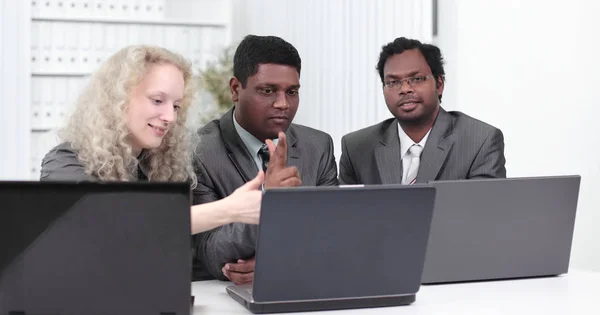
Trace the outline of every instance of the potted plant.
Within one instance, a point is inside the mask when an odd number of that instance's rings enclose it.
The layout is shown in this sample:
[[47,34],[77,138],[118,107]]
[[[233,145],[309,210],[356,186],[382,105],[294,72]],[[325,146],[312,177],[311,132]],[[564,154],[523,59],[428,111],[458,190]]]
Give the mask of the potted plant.
[[232,45],[224,48],[216,60],[208,62],[205,68],[199,70],[198,83],[201,91],[207,93],[209,97],[200,98],[206,101],[210,100],[211,105],[202,116],[201,120],[203,124],[222,115],[233,106],[229,89],[229,82],[233,74],[233,58],[236,47]]

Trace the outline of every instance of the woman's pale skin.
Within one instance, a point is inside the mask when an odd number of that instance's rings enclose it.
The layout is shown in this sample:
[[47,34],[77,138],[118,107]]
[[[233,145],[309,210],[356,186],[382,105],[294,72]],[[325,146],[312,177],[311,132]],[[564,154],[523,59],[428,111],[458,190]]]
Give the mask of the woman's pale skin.
[[[151,66],[141,83],[133,90],[127,113],[127,124],[130,132],[133,154],[138,157],[143,149],[150,149],[159,147],[164,137],[176,121],[185,86],[183,75],[178,68],[170,64],[156,64]],[[226,198],[213,202],[191,207],[191,233],[195,234],[212,229],[219,226],[235,222],[251,224],[258,224],[259,220],[262,192],[259,190],[265,176],[261,170],[255,178],[239,188]]]

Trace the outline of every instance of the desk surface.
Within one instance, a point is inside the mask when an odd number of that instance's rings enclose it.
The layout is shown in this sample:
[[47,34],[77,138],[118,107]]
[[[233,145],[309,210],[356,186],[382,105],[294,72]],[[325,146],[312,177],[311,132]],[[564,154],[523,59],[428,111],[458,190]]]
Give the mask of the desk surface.
[[[572,272],[558,277],[478,282],[438,285],[423,285],[416,297],[416,302],[409,306],[305,313],[288,313],[292,314],[357,314],[450,314],[600,314],[600,273],[577,271]],[[232,283],[215,281],[192,282],[192,293],[195,297],[194,315],[233,314],[251,314],[248,310],[229,297],[224,288]]]

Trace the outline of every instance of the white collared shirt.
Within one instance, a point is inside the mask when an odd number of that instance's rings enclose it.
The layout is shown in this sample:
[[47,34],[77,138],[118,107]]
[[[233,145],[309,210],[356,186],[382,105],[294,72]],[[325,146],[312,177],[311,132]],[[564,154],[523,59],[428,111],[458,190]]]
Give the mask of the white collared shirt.
[[[259,140],[254,136],[242,127],[237,121],[235,115],[235,110],[233,113],[233,119],[234,127],[239,136],[251,155],[256,166],[258,170],[262,170],[262,158],[258,154],[258,152],[264,144],[264,143]],[[278,143],[278,139],[272,139],[276,147]]]
[[[403,172],[402,177],[402,183],[404,183],[410,166],[410,161],[412,157],[407,154],[411,146],[416,143],[405,133],[400,124],[398,124],[398,131],[400,143],[400,154],[402,161],[402,168]],[[431,131],[431,127],[430,129],[420,142],[418,144],[423,148],[424,148],[429,135]]]

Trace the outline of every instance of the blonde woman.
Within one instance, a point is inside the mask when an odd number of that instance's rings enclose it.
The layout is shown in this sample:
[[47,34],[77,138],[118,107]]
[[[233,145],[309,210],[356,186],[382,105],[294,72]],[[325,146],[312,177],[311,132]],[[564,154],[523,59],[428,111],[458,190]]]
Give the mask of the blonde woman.
[[[75,110],[67,124],[59,133],[62,143],[47,153],[42,162],[41,181],[133,181],[137,180],[160,181],[187,181],[195,188],[197,181],[192,164],[195,140],[191,138],[194,134],[186,128],[187,113],[192,101],[194,89],[190,64],[181,56],[163,48],[150,46],[129,46],[121,50],[105,61],[93,75],[78,99]],[[259,189],[264,175],[260,171],[255,179],[249,182],[226,199],[191,207],[192,235],[226,224],[236,222],[258,224],[261,196]]]

